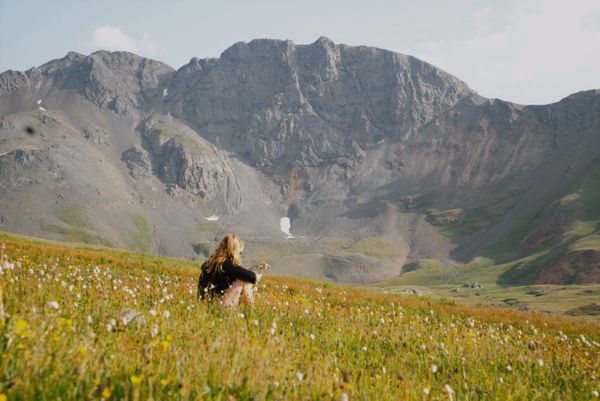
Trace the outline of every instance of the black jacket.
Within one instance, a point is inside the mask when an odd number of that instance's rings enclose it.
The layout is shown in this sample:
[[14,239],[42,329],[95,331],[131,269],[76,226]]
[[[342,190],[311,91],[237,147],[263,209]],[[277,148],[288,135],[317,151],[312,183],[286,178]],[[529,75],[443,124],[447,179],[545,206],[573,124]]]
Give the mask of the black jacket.
[[223,271],[219,272],[215,270],[210,273],[204,272],[204,264],[202,265],[201,272],[198,284],[198,299],[212,298],[215,296],[221,296],[230,286],[237,279],[250,283],[255,284],[257,280],[256,274],[251,271],[233,263],[231,260],[227,260],[223,265]]

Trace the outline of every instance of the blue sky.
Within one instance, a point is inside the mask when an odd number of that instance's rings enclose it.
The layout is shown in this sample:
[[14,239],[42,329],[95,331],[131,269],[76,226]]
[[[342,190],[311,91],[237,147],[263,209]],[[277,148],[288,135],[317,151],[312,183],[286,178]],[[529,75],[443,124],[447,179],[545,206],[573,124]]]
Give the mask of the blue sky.
[[62,56],[72,50],[87,54],[99,49],[132,51],[141,55],[158,59],[176,68],[188,62],[191,57],[215,57],[235,42],[261,38],[289,39],[301,44],[313,42],[323,34],[337,43],[375,46],[417,56],[459,77],[482,95],[528,104],[551,103],[580,90],[600,88],[600,0],[477,0],[369,1],[306,0],[301,2],[261,0],[229,1],[142,0],[120,1],[36,1],[0,0],[0,71],[11,69],[24,70]]

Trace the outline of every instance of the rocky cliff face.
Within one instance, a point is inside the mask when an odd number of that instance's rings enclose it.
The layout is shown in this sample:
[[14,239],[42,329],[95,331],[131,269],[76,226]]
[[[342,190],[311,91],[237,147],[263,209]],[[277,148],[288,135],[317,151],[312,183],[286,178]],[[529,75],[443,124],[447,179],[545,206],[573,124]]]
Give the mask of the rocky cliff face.
[[[342,275],[356,281],[368,281],[396,274],[405,262],[421,258],[472,257],[511,226],[523,210],[573,182],[599,153],[600,94],[597,90],[576,94],[549,106],[524,106],[479,96],[462,81],[419,59],[380,49],[340,45],[322,37],[311,45],[297,45],[290,41],[262,40],[234,44],[217,59],[193,59],[177,71],[162,63],[123,52],[98,52],[88,56],[74,53],[25,72],[6,71],[0,75],[0,178],[2,187],[0,228],[29,234],[97,242],[98,237],[118,246],[190,257],[196,243],[213,241],[226,231],[237,231],[258,242],[280,237],[279,217],[289,216],[292,221],[292,232],[305,237],[274,252],[297,270],[305,267],[289,259],[299,250],[317,252],[315,275],[338,278],[341,264],[358,270]],[[499,219],[488,212],[489,224],[479,223],[449,240],[435,227],[441,220],[424,219],[436,210],[449,211],[438,215],[469,216],[510,189],[519,195]],[[265,246],[260,257],[270,256]]]
[[226,50],[219,59],[206,61],[193,60],[174,75],[171,81],[169,106],[205,136],[220,145],[245,156],[255,166],[272,170],[284,164],[312,167],[334,162],[339,158],[357,158],[363,149],[375,145],[384,138],[407,138],[440,113],[452,107],[461,99],[474,95],[463,82],[418,59],[379,49],[336,45],[325,37],[310,45],[298,46],[289,41],[256,40],[249,43],[239,43]]

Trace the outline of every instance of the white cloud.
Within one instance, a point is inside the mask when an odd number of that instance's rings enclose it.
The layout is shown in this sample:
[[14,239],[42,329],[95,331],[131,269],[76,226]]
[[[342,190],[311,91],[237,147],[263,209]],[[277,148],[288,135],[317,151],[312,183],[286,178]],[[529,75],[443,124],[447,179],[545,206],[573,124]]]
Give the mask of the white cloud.
[[106,25],[94,30],[90,41],[84,44],[84,47],[90,51],[102,50],[117,51],[128,51],[139,55],[154,56],[158,55],[158,46],[151,40],[149,35],[145,34],[140,41],[126,34],[118,27]]
[[[526,104],[550,103],[579,90],[600,88],[600,30],[596,22],[600,16],[600,2],[596,0],[574,0],[569,2],[558,0],[527,0],[517,4],[510,24],[493,33],[479,28],[476,36],[466,39],[424,43],[414,49],[416,55],[439,66],[456,75],[484,96],[495,97]],[[494,9],[486,8],[473,12],[474,24],[479,27],[494,16]]]

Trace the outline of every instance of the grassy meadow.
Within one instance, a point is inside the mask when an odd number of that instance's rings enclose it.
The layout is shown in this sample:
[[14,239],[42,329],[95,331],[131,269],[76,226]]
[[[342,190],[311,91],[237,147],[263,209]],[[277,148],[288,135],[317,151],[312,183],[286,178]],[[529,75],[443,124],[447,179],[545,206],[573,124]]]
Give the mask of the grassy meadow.
[[496,308],[472,308],[320,282],[283,277],[266,277],[258,286],[255,306],[228,310],[196,301],[197,263],[92,247],[75,247],[0,233],[2,248],[0,292],[0,400],[274,400],[578,400],[597,399],[600,388],[600,324],[590,320]]

